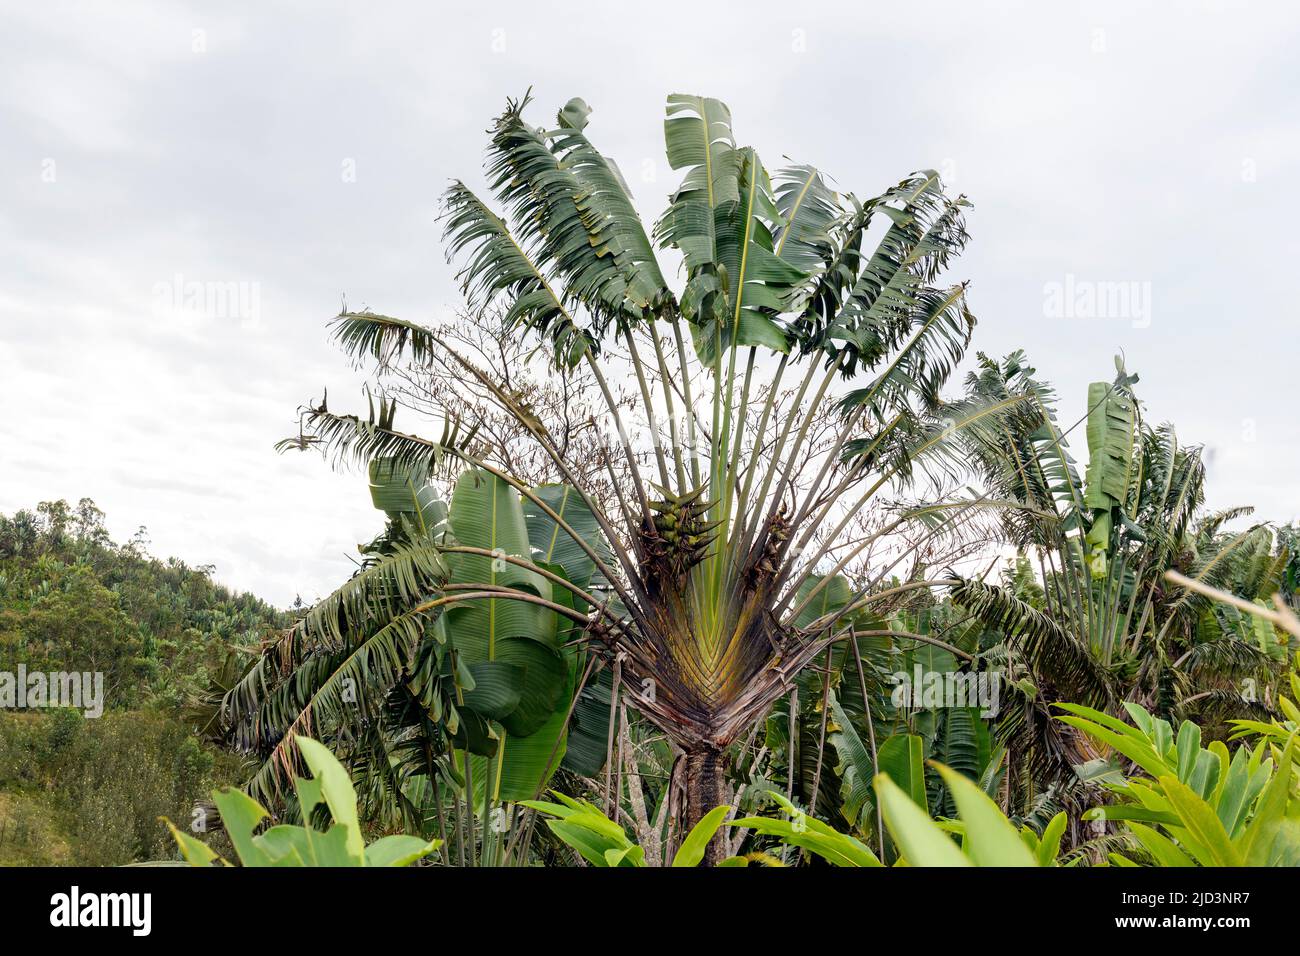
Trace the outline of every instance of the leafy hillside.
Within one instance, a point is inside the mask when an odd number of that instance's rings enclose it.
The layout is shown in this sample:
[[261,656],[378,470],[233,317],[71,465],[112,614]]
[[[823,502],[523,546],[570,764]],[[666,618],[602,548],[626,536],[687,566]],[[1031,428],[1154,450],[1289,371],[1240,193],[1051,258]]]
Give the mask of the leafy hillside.
[[203,743],[188,707],[212,682],[234,653],[257,645],[268,629],[284,625],[286,615],[251,595],[236,593],[212,581],[212,569],[149,556],[143,529],[127,544],[114,544],[104,527],[104,514],[88,498],[74,506],[59,500],[0,518],[0,673],[68,671],[104,673],[105,712],[96,720],[70,709],[0,710],[0,865],[70,863],[109,865],[172,855],[172,845],[158,816],[191,821],[194,806],[217,783],[239,781],[242,771],[236,759]]

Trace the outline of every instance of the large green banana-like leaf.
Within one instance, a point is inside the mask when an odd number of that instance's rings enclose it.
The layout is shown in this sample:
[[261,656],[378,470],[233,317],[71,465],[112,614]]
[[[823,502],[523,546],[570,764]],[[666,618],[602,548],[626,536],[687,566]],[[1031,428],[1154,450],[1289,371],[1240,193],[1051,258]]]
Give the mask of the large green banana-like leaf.
[[[562,652],[558,615],[547,609],[507,599],[478,599],[455,608],[446,615],[449,641],[472,664],[483,661],[513,665],[511,673],[522,676],[517,685],[518,704],[511,712],[490,715],[497,724],[498,746],[494,757],[475,758],[472,769],[479,794],[488,793],[493,801],[510,801],[534,797],[565,756],[567,720],[575,679],[575,664]],[[462,475],[452,496],[450,526],[458,544],[531,560],[533,555],[527,520],[518,494],[505,481],[477,469]],[[565,589],[556,589],[539,573],[496,558],[458,554],[452,565],[451,584],[506,586],[572,606],[572,595]]]
[[836,575],[831,581],[825,581],[827,575],[816,573],[808,575],[799,586],[794,603],[795,608],[803,605],[793,622],[796,627],[806,627],[815,621],[843,608],[853,599],[853,593],[848,579],[842,575]]
[[[913,643],[904,656],[905,665],[910,679],[915,680],[916,667],[920,667],[922,674],[936,674],[942,679],[945,675],[956,672],[957,662],[955,655],[945,648],[919,641]],[[925,706],[925,702],[922,688],[914,684],[912,688],[913,707]]]
[[840,405],[845,408],[864,406],[870,409],[878,422],[883,424],[899,412],[911,409],[918,398],[931,405],[938,405],[940,387],[963,356],[974,329],[975,319],[967,307],[964,287],[959,285],[941,293],[930,291],[918,292],[915,298],[915,331],[871,384],[847,394]]
[[445,230],[451,256],[469,251],[465,264],[457,274],[463,293],[474,306],[485,307],[504,295],[510,301],[504,317],[507,324],[517,323],[531,326],[552,339],[557,359],[569,365],[575,364],[590,346],[590,337],[577,327],[571,315],[552,287],[541,267],[525,250],[503,220],[462,183],[454,183],[445,194]]
[[[586,590],[596,564],[569,533],[534,501],[525,499],[523,505],[530,545],[537,561],[546,565],[559,565],[568,581]],[[568,484],[551,484],[535,487],[532,492],[594,550],[603,557],[608,554],[609,548],[595,516],[577,491]]]
[[[587,683],[576,691],[576,680],[587,668],[587,654],[576,645],[564,650],[575,679],[576,700],[572,700],[572,714],[568,724],[563,767],[582,776],[594,777],[604,766],[608,755],[613,685],[611,668],[605,667],[588,677]],[[559,528],[548,516],[537,513],[538,523],[533,523],[534,514],[530,512],[529,521],[535,550],[550,549],[539,554],[538,565],[564,579],[568,579],[565,568],[559,564],[547,564],[540,559],[548,553],[554,555],[556,541],[570,540],[562,529],[557,538],[545,530]],[[553,596],[558,603],[579,611],[589,611],[589,605],[583,598],[563,588],[553,588]],[[555,511],[568,521],[583,514],[590,518],[590,512],[583,509],[565,515],[575,496],[571,496],[567,502],[560,496],[551,502]],[[578,640],[580,630],[561,620],[565,644]],[[569,557],[572,565],[580,568],[591,563],[583,552],[578,551]],[[584,523],[580,520],[573,526],[576,531]],[[593,527],[590,533],[599,534]]]
[[727,317],[720,336],[711,336],[708,325],[702,327],[699,341],[707,347],[702,357],[707,364],[713,364],[712,346],[720,339],[723,347],[757,345],[783,352],[789,350],[785,330],[774,321],[774,316],[787,310],[798,285],[806,279],[807,273],[776,253],[773,234],[782,223],[767,174],[754,150],[746,149],[742,166],[741,201],[726,210],[727,227],[720,232],[717,243],[719,260],[725,271],[730,298]]
[[370,462],[368,468],[370,493],[375,507],[394,519],[407,515],[415,531],[423,535],[433,534],[445,522],[447,507],[430,484],[427,467],[413,467],[388,458],[377,458]]
[[[527,735],[510,734],[502,722],[486,718],[482,711],[470,711],[472,694],[465,694],[464,733],[471,744],[479,737],[484,737],[488,746],[469,746],[454,753],[454,762],[463,775],[467,755],[474,788],[474,804],[482,810],[488,803],[511,802],[536,797],[566,756],[568,703],[574,690],[574,671],[565,669],[559,705],[550,711],[539,726]],[[511,693],[510,689],[502,688],[503,697]],[[512,689],[517,693],[519,683]]]
[[[495,557],[458,553],[450,556],[450,584],[507,587],[550,599],[551,584],[539,573],[501,559],[507,556],[531,560],[531,549],[524,513],[517,492],[504,480],[478,469],[467,470],[458,480],[451,499],[450,528],[458,544],[490,551]],[[461,605],[455,613],[458,626],[454,633],[457,648],[471,661],[496,659],[496,639],[504,637],[526,637],[549,645],[554,633],[553,612],[532,604],[508,599],[481,599]]]
[[[714,99],[685,95],[672,95],[668,97],[664,139],[671,169],[687,171],[668,208],[653,231],[659,245],[676,247],[682,254],[688,277],[681,301],[681,313],[695,325],[728,321],[734,277],[729,277],[721,257],[720,238],[734,231],[741,199],[740,185],[742,154],[735,146],[728,107]],[[715,340],[722,334],[723,325],[713,325],[707,338]],[[710,343],[697,341],[697,347],[714,348]]]
[[699,96],[675,94],[668,97],[666,119],[664,124],[667,159],[672,170],[688,170],[673,198],[671,206],[655,229],[662,244],[671,244],[682,251],[688,270],[716,262],[715,240],[717,232],[716,211],[727,204],[740,202],[740,156],[732,136],[730,110],[718,100]]
[[1137,413],[1135,400],[1121,388],[1102,382],[1090,384],[1088,396],[1087,438],[1089,454],[1085,483],[1085,503],[1092,513],[1092,523],[1086,537],[1089,550],[1089,565],[1094,578],[1105,577],[1112,531],[1118,521],[1133,525],[1127,516],[1130,495],[1136,476]]
[[919,295],[929,289],[928,283],[935,279],[952,253],[959,251],[966,241],[962,212],[968,204],[963,200],[946,200],[937,173],[926,171],[916,174],[873,202],[871,209],[887,216],[893,223],[846,293],[842,293],[842,308],[825,332],[831,340],[841,340],[851,354],[850,370],[858,360],[872,368],[903,339],[913,322]]
[[800,165],[782,169],[776,174],[775,205],[780,217],[780,228],[773,251],[780,258],[807,273],[820,271],[835,253],[829,236],[833,225],[846,214],[835,192],[828,187],[819,171],[812,166]]
[[966,867],[973,865],[948,835],[931,820],[922,805],[918,805],[912,797],[888,776],[883,773],[875,779],[874,784],[888,830],[910,866]]
[[506,729],[514,735],[528,735],[536,732],[557,709],[565,709],[568,705],[563,693],[568,667],[564,655],[550,645],[554,638],[548,638],[545,642],[532,637],[502,637],[497,644],[497,660],[521,667],[524,675],[518,708],[500,720]]
[[1133,475],[1136,417],[1134,400],[1106,382],[1090,383],[1088,394],[1087,440],[1090,454],[1086,480],[1086,504],[1093,509],[1121,507],[1127,502]]
[[789,348],[786,332],[773,318],[787,309],[806,273],[776,254],[773,234],[783,224],[773,196],[771,183],[754,150],[741,150],[740,201],[723,206],[718,213],[715,240],[716,274],[703,272],[688,288],[682,304],[684,312],[697,320],[692,330],[698,354],[705,365],[714,366],[721,352],[734,346],[753,345],[784,352]]
[[[941,736],[937,743],[936,755],[946,765],[970,779],[979,780],[983,774],[989,761],[991,746],[989,725],[979,717],[979,709],[970,707],[950,707],[945,709]],[[941,809],[948,816],[955,812],[950,793],[946,793]]]
[[890,779],[920,807],[927,808],[927,796],[924,760],[924,739],[918,735],[904,733],[892,735],[881,743],[878,754],[879,773]]
[[842,811],[845,819],[855,824],[862,815],[863,808],[868,805],[874,806],[874,793],[872,789],[872,782],[876,774],[870,752],[864,744],[849,718],[836,698],[832,695],[830,702],[836,728],[829,738],[839,757],[838,773],[841,779]]
[[992,800],[969,779],[942,764],[934,765],[952,795],[964,826],[964,850],[978,867],[1035,867],[1040,863],[1026,845],[1020,834]]
[[[448,637],[457,654],[468,664],[498,660],[520,666],[524,674],[519,706],[501,721],[511,734],[526,735],[536,732],[559,706],[568,669],[559,648],[554,611],[518,600],[485,598],[454,605],[445,615]],[[531,558],[531,552],[524,514],[516,491],[504,481],[480,470],[469,470],[458,480],[451,499],[450,528],[459,545],[484,549],[496,555]],[[495,557],[458,553],[452,556],[450,585],[506,587],[550,600],[552,586],[541,574]]]
[[561,110],[558,118],[559,126],[551,135],[554,149],[580,186],[575,202],[598,254],[614,256],[626,283],[625,296],[634,309],[656,308],[671,296],[648,236],[633,205],[627,184],[614,162],[594,148],[584,133],[590,110],[581,98],[574,98]]
[[474,682],[472,689],[464,691],[462,698],[464,708],[475,712],[488,719],[501,720],[517,710],[521,701],[523,684],[526,668],[518,664],[502,660],[477,662],[468,666]]
[[[524,123],[521,114],[528,101],[526,96],[522,101],[512,101],[494,126],[488,171],[493,189],[513,220],[522,243],[531,250],[540,269],[562,278],[567,300],[582,303],[592,315],[602,320],[623,314],[632,306],[638,311],[649,306],[650,300],[643,288],[629,298],[628,277],[620,266],[616,234],[604,234],[610,212],[608,199],[593,210],[592,199],[570,165],[564,162],[544,132]],[[573,108],[561,113],[561,120],[574,121],[581,111]],[[630,204],[616,210],[624,215],[630,211]],[[580,199],[588,206],[585,212],[579,205]],[[592,150],[591,161],[600,159]]]
[[574,690],[574,672],[570,668],[566,673],[560,696],[561,705],[552,710],[540,727],[525,736],[503,734],[497,756],[493,758],[470,758],[475,760],[494,761],[493,785],[493,800],[506,802],[535,798],[561,763],[566,752],[568,705]]
[[612,689],[612,671],[606,667],[591,677],[578,696],[570,722],[563,767],[581,776],[594,777],[603,769],[608,755]]

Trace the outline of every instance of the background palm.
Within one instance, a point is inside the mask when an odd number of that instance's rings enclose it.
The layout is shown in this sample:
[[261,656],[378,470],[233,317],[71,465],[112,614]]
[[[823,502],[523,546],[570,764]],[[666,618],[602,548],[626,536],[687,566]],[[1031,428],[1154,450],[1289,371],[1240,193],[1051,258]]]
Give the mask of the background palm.
[[1286,549],[1273,553],[1273,534],[1264,524],[1226,535],[1221,527],[1244,510],[1197,517],[1204,498],[1205,471],[1200,447],[1180,445],[1172,427],[1146,425],[1132,387],[1138,379],[1117,362],[1116,380],[1091,385],[1087,417],[1088,470],[1081,478],[1055,415],[1051,391],[1037,380],[1020,352],[996,362],[983,356],[968,385],[986,398],[1031,392],[1042,413],[1041,422],[1018,432],[1013,421],[1003,433],[967,436],[970,452],[990,489],[1026,507],[1004,511],[1003,539],[1022,550],[1022,572],[999,586],[967,579],[951,591],[954,602],[1006,638],[997,653],[1005,655],[1012,705],[999,722],[999,733],[1030,790],[1050,786],[1067,798],[1077,779],[1073,769],[1091,755],[1075,736],[1051,719],[1050,704],[1065,699],[1112,711],[1120,701],[1138,702],[1171,719],[1192,715],[1208,723],[1261,711],[1288,657],[1282,633],[1193,593],[1173,589],[1162,576],[1171,569],[1253,601],[1276,592],[1288,560]]

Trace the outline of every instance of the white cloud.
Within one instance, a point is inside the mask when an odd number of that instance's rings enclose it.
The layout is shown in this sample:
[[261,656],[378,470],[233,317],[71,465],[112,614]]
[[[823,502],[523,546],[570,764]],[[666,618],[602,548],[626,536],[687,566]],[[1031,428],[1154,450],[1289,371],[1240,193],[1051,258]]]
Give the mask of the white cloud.
[[[380,17],[363,8],[146,6],[26,5],[0,30],[0,262],[0,511],[56,496],[97,498],[120,539],[148,524],[155,552],[217,565],[219,578],[282,603],[328,590],[350,572],[349,554],[378,527],[361,477],[334,474],[314,456],[275,456],[272,442],[293,430],[295,406],[326,387],[344,404],[358,382],[323,334],[341,299],[428,321],[457,301],[433,217],[439,193],[453,176],[479,183],[485,127],[507,97],[534,85],[540,124],[573,94],[595,106],[591,135],[620,163],[645,213],[653,215],[672,186],[661,146],[663,94],[697,90],[729,100],[739,135],[774,165],[783,154],[822,165],[842,188],[872,195],[915,168],[944,165],[975,202],[972,246],[953,274],[971,279],[979,348],[993,354],[1024,346],[1042,374],[1058,385],[1066,415],[1081,413],[1087,381],[1108,377],[1116,350],[1139,372],[1150,418],[1175,420],[1184,439],[1215,446],[1210,505],[1254,502],[1269,519],[1296,516],[1300,451],[1293,397],[1297,331],[1287,264],[1297,257],[1295,179],[1300,157],[1290,83],[1300,12],[1284,5],[1203,3],[1172,17],[1158,7],[939,3],[917,10],[828,3],[717,6],[689,2],[544,10],[537,4],[417,5]],[[1152,325],[1045,319],[1041,289],[1066,274],[1152,283]],[[184,280],[257,291],[258,321],[159,304],[156,286]],[[1252,441],[1242,439],[1243,418],[1258,421]],[[57,162],[54,182],[41,179],[46,158]]]

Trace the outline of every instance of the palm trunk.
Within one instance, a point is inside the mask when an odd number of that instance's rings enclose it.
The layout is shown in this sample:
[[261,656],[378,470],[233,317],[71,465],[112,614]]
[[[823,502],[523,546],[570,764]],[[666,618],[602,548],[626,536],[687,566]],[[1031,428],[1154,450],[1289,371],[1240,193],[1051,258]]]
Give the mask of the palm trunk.
[[[718,749],[698,744],[695,749],[688,750],[685,755],[685,785],[686,795],[684,836],[711,810],[723,803],[723,755]],[[725,853],[721,833],[715,835],[708,845],[701,866],[714,866],[721,861]]]

